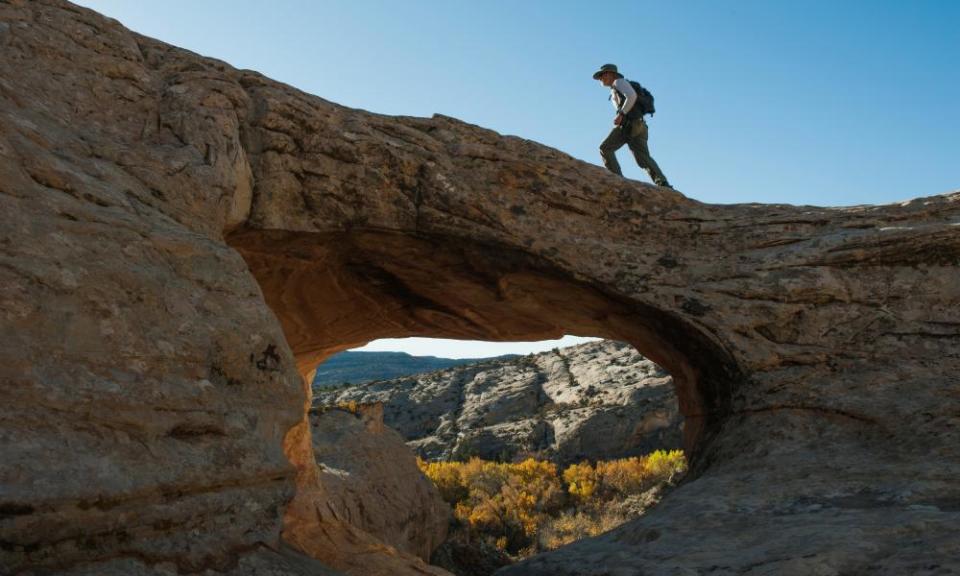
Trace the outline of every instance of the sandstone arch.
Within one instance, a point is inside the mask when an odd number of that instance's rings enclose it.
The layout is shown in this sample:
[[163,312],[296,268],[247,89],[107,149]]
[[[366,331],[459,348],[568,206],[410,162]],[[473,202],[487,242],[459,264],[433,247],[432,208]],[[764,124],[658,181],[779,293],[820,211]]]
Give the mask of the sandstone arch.
[[[280,545],[283,541],[356,573],[429,571],[323,514],[323,487],[311,482],[303,381],[298,372],[321,355],[380,334],[551,335],[565,329],[624,336],[687,383],[685,411],[698,421],[697,476],[640,521],[515,568],[523,574],[581,574],[601,564],[612,573],[902,573],[957,568],[960,516],[958,429],[960,194],[879,207],[826,208],[760,205],[715,206],[614,176],[549,148],[445,118],[384,117],[342,107],[247,72],[141,37],[89,11],[56,1],[0,4],[0,288],[3,462],[0,477],[0,566],[10,572],[33,567],[76,573],[109,569],[131,573],[215,570],[246,574],[268,565],[284,574],[322,569]],[[451,266],[434,275],[422,256]],[[557,318],[540,319],[543,309],[562,310]],[[339,318],[349,310],[372,322]]]
[[723,413],[741,376],[733,358],[697,327],[676,316],[612,293],[573,277],[546,260],[509,246],[479,243],[461,237],[413,235],[382,231],[362,231],[328,234],[241,230],[229,236],[227,242],[242,254],[263,289],[266,302],[278,316],[301,373],[308,382],[311,370],[328,355],[379,338],[417,336],[496,340],[532,340],[554,338],[569,332],[628,341],[675,375],[681,409],[687,418],[687,449],[693,452],[701,433]]

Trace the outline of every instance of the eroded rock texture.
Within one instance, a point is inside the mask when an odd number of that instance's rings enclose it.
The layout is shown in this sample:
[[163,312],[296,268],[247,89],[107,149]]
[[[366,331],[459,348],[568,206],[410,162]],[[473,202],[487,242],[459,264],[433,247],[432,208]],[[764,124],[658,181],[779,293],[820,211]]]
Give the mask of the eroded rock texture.
[[565,465],[583,460],[613,459],[646,454],[655,450],[680,448],[681,421],[670,375],[625,343],[603,340],[517,358],[494,360],[417,375],[337,389],[315,389],[314,405],[333,406],[348,402],[370,403],[383,402],[384,422],[401,434],[421,457],[432,460],[464,459],[474,455],[484,459],[515,460],[533,456]]
[[261,573],[310,573],[283,545],[353,574],[440,573],[330,515],[313,457],[303,375],[326,355],[378,337],[420,335],[497,339],[540,338],[572,333],[624,340],[672,373],[695,474],[648,515],[613,532],[508,569],[512,574],[894,574],[960,571],[960,393],[958,349],[960,338],[960,194],[877,207],[713,206],[611,175],[547,147],[445,118],[389,118],[339,106],[267,79],[132,33],[94,13],[52,0],[0,3],[0,375],[5,393],[0,415],[0,565],[4,570],[96,571],[98,563],[133,574],[261,569]]
[[359,415],[341,409],[311,410],[310,417],[313,448],[320,471],[320,480],[326,489],[328,505],[341,520],[359,528],[392,546],[426,560],[445,539],[452,514],[450,507],[440,496],[438,489],[418,468],[415,456],[406,446],[402,437],[394,430],[384,425],[383,404],[361,405]]

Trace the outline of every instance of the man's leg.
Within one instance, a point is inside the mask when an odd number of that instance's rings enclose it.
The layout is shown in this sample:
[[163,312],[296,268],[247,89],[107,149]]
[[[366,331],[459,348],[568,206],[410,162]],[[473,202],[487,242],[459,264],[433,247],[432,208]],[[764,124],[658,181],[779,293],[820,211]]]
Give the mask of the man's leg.
[[646,123],[641,118],[633,121],[631,129],[631,137],[629,143],[629,147],[633,154],[638,165],[647,171],[654,183],[660,186],[670,187],[669,182],[658,166],[654,159],[650,156],[647,143],[648,137],[648,128]]
[[608,136],[600,146],[600,152],[605,167],[612,172],[622,176],[622,170],[616,158],[615,152],[625,144],[627,143],[627,136],[624,130],[617,126],[612,129]]

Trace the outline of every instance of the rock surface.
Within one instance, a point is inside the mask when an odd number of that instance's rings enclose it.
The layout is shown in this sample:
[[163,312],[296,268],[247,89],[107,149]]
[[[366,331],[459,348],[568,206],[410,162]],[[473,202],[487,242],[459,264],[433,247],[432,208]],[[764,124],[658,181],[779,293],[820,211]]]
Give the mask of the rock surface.
[[327,503],[338,518],[374,536],[383,542],[428,561],[434,550],[445,540],[452,513],[449,506],[442,499],[435,485],[420,472],[414,456],[398,433],[384,425],[382,404],[362,406],[360,415],[337,409],[310,412],[312,442],[320,472],[320,480],[327,492]]
[[644,454],[657,449],[673,449],[681,447],[681,419],[670,375],[627,344],[611,341],[599,341],[514,359],[489,361],[440,371],[335,390],[314,389],[314,404],[333,406],[343,402],[383,403],[385,424],[397,430],[417,453],[427,459],[459,459],[470,456],[507,460],[532,456],[566,464],[586,459],[612,459]]
[[380,337],[424,336],[517,340],[580,334],[626,341],[670,372],[674,380],[693,468],[692,478],[641,519],[607,534],[506,569],[508,574],[950,574],[960,570],[960,193],[888,205],[838,208],[774,205],[705,205],[675,192],[625,180],[555,150],[446,118],[387,117],[339,106],[262,77],[137,35],[90,11],[52,0],[0,2],[0,377],[5,389],[0,415],[0,572],[87,571],[130,564],[130,573],[239,572],[256,558],[261,573],[295,573],[295,563],[272,552],[285,545],[353,575],[442,573],[332,516],[315,462],[308,418],[309,392],[301,376],[325,356]]

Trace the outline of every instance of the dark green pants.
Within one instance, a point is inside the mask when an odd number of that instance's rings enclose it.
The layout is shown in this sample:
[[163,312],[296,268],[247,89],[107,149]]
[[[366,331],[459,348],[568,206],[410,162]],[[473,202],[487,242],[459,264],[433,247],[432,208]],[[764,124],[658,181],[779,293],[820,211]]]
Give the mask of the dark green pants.
[[647,142],[648,138],[648,127],[643,119],[636,119],[631,121],[630,126],[624,127],[615,126],[609,135],[603,142],[600,147],[601,156],[607,169],[621,176],[622,171],[614,153],[625,144],[628,145],[638,165],[647,171],[654,183],[660,186],[670,186],[665,176],[649,153]]

